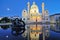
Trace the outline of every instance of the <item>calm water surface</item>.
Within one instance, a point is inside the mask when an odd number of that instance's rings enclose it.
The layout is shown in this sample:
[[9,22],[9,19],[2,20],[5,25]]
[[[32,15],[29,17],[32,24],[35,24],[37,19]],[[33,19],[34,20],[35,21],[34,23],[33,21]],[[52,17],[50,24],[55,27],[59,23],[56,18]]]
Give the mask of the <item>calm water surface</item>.
[[[28,40],[20,35],[17,36],[12,34],[11,31],[12,31],[11,28],[9,28],[5,30],[1,28],[0,29],[0,40]],[[54,32],[55,31],[50,31],[50,37],[45,40],[60,40],[60,33]]]

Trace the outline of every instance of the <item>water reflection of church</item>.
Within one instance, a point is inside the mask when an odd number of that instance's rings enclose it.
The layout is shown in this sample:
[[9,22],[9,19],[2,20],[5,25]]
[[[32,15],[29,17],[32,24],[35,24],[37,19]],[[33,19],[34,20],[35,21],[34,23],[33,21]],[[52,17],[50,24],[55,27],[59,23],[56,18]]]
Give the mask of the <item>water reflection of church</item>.
[[[46,21],[46,23],[50,21],[49,17],[48,10],[44,10],[44,3],[42,3],[42,13],[39,12],[39,8],[38,7],[35,3],[34,1],[32,5],[30,5],[29,1],[27,5],[27,11],[25,8],[22,12],[22,18],[25,22],[26,23],[38,22],[45,23]],[[39,34],[43,34],[43,38],[44,40],[45,36],[49,36],[49,33],[50,25],[48,24],[49,25],[45,24],[40,25],[36,24],[37,25],[27,25],[27,29],[26,27],[27,31],[27,33],[30,33],[27,35],[31,35],[29,36],[31,39],[32,40],[39,40]]]

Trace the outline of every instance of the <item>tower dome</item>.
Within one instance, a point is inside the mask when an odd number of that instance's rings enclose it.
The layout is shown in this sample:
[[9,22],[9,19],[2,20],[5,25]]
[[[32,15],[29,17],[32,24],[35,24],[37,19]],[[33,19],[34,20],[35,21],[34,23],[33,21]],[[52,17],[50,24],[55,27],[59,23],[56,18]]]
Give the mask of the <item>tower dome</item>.
[[35,3],[34,1],[33,4],[31,7],[32,8],[37,8],[38,10],[38,7]]
[[35,3],[34,1],[33,4],[31,7],[30,12],[33,13],[39,13],[39,11],[38,7]]

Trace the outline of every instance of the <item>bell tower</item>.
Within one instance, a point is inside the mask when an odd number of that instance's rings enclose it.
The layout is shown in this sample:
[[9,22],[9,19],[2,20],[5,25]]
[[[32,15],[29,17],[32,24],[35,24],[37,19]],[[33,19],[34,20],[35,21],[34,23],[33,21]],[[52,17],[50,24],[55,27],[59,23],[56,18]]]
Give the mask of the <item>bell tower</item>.
[[44,1],[42,4],[42,16],[46,15],[44,13]]
[[28,14],[27,18],[28,23],[30,19],[30,2],[28,2],[27,5],[27,16]]
[[30,13],[30,2],[28,2],[27,5],[28,9],[27,7],[28,13]]

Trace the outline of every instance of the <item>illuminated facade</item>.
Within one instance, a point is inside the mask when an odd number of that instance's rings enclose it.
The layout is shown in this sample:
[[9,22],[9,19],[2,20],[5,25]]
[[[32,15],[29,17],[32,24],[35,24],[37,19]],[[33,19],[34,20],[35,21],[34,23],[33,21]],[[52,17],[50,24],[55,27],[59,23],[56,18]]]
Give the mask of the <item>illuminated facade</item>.
[[[43,22],[41,23],[46,22],[50,21],[49,20],[49,18],[48,11],[46,10],[44,10],[44,3],[42,3],[42,13],[39,12],[39,8],[38,7],[35,3],[34,1],[32,5],[30,5],[29,1],[28,3],[28,6],[26,7],[28,7],[26,11],[25,8],[22,12],[22,20],[26,21],[24,22],[27,23],[31,22],[29,23],[34,22]],[[43,33],[42,29],[43,31],[43,27],[42,26],[46,27],[45,28],[45,34],[48,34],[49,32],[49,26],[48,28],[49,25],[41,25],[35,24],[37,25],[29,25],[30,33],[29,31],[30,39],[33,40],[39,40],[39,34],[42,34]],[[40,31],[41,31],[41,32],[40,33]]]

